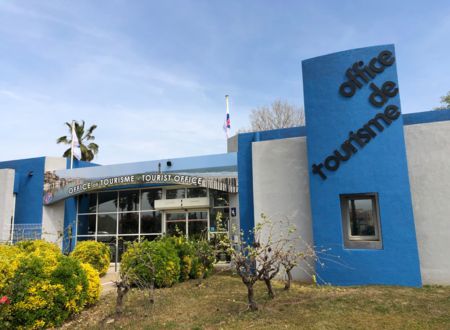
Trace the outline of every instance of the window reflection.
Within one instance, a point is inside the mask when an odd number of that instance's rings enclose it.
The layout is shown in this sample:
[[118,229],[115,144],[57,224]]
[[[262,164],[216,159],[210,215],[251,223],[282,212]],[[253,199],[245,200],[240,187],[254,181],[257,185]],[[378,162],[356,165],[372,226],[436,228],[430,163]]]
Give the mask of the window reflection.
[[139,213],[135,212],[137,213],[123,213],[119,214],[119,234],[138,234],[139,228]]
[[166,190],[166,199],[182,199],[186,197],[185,194],[186,189],[184,188],[180,188],[182,189],[170,189]]
[[375,221],[373,217],[373,207],[371,199],[348,199],[348,207],[350,215],[350,228],[352,236],[371,236],[375,235]]
[[98,217],[98,235],[102,235],[115,234],[117,233],[117,215],[115,214],[99,214]]
[[119,194],[119,211],[138,211],[139,209],[139,191],[120,191]]
[[160,212],[156,212],[152,211],[154,212],[142,212],[141,215],[141,233],[161,233],[162,229],[162,219],[161,214]]
[[96,219],[96,215],[94,214],[90,214],[92,215],[78,215],[78,220],[77,235],[94,235],[95,233]]
[[167,213],[166,216],[166,221],[186,220],[186,213],[182,212],[184,213]]
[[188,231],[189,239],[198,240],[206,240],[208,237],[208,228],[207,221],[189,221],[188,226]]
[[94,213],[96,212],[97,198],[97,194],[93,193],[95,194],[83,194],[79,196],[78,201],[78,213]]
[[116,212],[117,210],[117,192],[103,192],[98,194],[98,211],[99,213],[104,212]]
[[187,198],[194,198],[207,197],[207,189],[202,187],[198,187],[200,188],[188,188],[187,191]]
[[141,193],[141,210],[154,210],[154,201],[162,199],[162,189],[152,189],[148,190],[143,190]]
[[170,236],[181,236],[186,235],[186,222],[166,222],[166,234]]
[[229,206],[229,197],[227,192],[220,191],[211,189],[210,191],[211,201],[212,199],[212,204],[214,207]]

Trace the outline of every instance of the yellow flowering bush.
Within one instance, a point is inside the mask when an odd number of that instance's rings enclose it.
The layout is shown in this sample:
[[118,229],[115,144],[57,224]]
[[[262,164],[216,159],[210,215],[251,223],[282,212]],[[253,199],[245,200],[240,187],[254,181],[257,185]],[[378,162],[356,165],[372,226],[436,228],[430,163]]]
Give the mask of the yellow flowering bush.
[[72,257],[77,259],[83,263],[89,263],[93,267],[99,272],[100,276],[104,276],[109,268],[110,262],[110,251],[109,247],[105,244],[100,242],[92,241],[81,241],[83,242],[78,242],[74,250],[71,254]]
[[100,295],[101,287],[99,275],[98,271],[91,266],[90,264],[86,263],[81,263],[81,266],[85,272],[87,276],[88,282],[87,301],[87,305],[91,305],[95,304],[98,300]]
[[44,271],[49,275],[55,268],[58,263],[59,259],[62,255],[61,249],[55,244],[42,240],[29,240],[27,241],[22,241],[16,244],[17,247],[22,250],[22,252],[28,255],[33,255],[43,259],[45,264]]
[[14,272],[18,265],[18,261],[17,257],[22,251],[17,247],[12,245],[0,244],[0,293],[4,291],[6,285],[10,280],[13,276]]
[[19,243],[15,246],[0,246],[0,329],[43,329],[61,325],[71,314],[80,312],[86,305],[92,304],[98,299],[100,286],[98,272],[89,265],[83,265],[76,259],[64,256],[56,245],[42,241],[28,241]]

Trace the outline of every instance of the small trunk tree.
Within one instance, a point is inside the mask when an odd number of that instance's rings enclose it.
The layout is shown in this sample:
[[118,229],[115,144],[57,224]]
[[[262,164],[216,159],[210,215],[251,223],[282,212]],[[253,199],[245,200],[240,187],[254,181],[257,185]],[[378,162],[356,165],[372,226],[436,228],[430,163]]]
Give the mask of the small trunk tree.
[[[293,281],[292,270],[296,267],[302,267],[302,262],[306,263],[308,269],[302,268],[307,274],[312,267],[309,264],[307,260],[317,260],[317,256],[315,250],[305,242],[303,241],[301,237],[295,237],[289,240],[290,244],[281,253],[280,258],[280,262],[284,269],[286,274],[286,278],[284,290],[290,290],[292,279]],[[290,236],[295,232],[295,228],[289,231]],[[305,246],[300,253],[298,246]],[[312,276],[314,275],[310,274]]]
[[115,310],[116,316],[120,316],[123,312],[124,308],[124,298],[128,292],[130,288],[129,284],[125,281],[124,280],[120,280],[115,282],[116,287],[117,289],[116,308]]
[[254,284],[259,280],[263,280],[267,288],[269,297],[274,299],[275,295],[272,285],[272,280],[278,274],[281,265],[280,260],[281,251],[286,242],[284,238],[280,238],[274,239],[274,226],[268,218],[262,215],[262,221],[256,225],[252,232],[254,242],[250,244],[245,241],[243,233],[241,233],[241,240],[236,244],[230,247],[230,254],[237,273],[241,278],[247,288],[248,302],[249,309],[253,311],[258,309],[257,305],[254,299]]
[[[116,310],[116,315],[118,316],[123,313],[124,307],[124,299],[127,293],[128,293],[132,286],[141,290],[144,292],[144,296],[148,296],[149,298],[145,300],[152,304],[154,303],[154,285],[155,281],[154,277],[150,279],[142,275],[137,268],[129,268],[126,272],[122,267],[120,273],[121,279],[115,283],[117,289]],[[155,274],[155,267],[152,260],[151,254],[147,252],[143,252],[138,260],[139,268],[146,268],[151,270],[151,274]]]

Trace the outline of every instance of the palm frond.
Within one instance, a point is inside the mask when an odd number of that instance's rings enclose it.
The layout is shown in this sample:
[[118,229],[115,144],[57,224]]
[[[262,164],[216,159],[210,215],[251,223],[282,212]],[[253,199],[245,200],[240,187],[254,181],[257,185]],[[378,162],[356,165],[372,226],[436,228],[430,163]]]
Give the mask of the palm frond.
[[[86,161],[92,161],[97,153],[98,153],[99,147],[96,143],[90,143],[86,146],[83,142],[83,140],[91,141],[96,139],[92,134],[97,127],[97,125],[92,125],[85,134],[85,121],[81,119],[81,122],[73,121],[76,135],[80,144],[81,156],[81,160]],[[57,139],[57,143],[72,144],[72,123],[66,122],[67,127],[69,128],[70,134],[67,136],[63,136]],[[69,149],[64,152],[63,157],[71,157],[71,149]]]
[[69,144],[71,143],[71,139],[69,140],[67,136],[62,136],[57,139],[57,144],[63,143],[64,144]]
[[91,143],[86,147],[94,153],[92,154],[97,154],[98,152],[99,146],[95,143]]
[[72,157],[71,156],[71,148],[68,149],[64,152],[63,157],[68,158]]
[[85,136],[91,136],[93,132],[97,127],[97,125],[92,125],[87,131]]

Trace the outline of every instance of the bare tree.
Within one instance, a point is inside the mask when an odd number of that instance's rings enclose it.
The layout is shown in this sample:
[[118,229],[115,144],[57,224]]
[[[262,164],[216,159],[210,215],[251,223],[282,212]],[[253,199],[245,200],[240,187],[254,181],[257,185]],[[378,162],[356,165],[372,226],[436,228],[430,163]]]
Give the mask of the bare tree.
[[305,118],[303,108],[288,103],[285,101],[275,100],[270,107],[264,106],[253,109],[250,115],[250,129],[244,129],[244,131],[259,131],[292,127],[301,126],[305,125]]
[[122,277],[120,280],[114,282],[117,289],[116,307],[115,312],[117,317],[123,313],[123,301],[130,288],[130,285],[128,280]]
[[[285,290],[290,290],[292,279],[293,281],[292,271],[294,268],[300,266],[302,269],[304,271],[314,279],[315,275],[313,271],[314,267],[309,264],[308,260],[318,261],[318,258],[314,249],[308,245],[304,248],[301,252],[296,249],[296,244],[290,244],[287,248],[281,252],[280,261],[286,273]],[[302,261],[306,264],[306,268],[301,265]]]
[[435,109],[433,110],[443,110],[450,109],[450,90],[447,94],[441,97],[441,106],[433,108]]
[[254,285],[258,280],[262,280],[266,285],[269,297],[273,299],[275,295],[273,290],[271,281],[278,273],[280,269],[282,252],[288,242],[288,238],[281,236],[275,238],[274,231],[276,228],[269,218],[261,214],[262,221],[256,224],[252,232],[253,238],[253,243],[247,243],[242,232],[241,235],[241,240],[233,245],[229,249],[236,272],[241,278],[247,289],[248,306],[250,310],[254,311],[258,309],[257,303],[254,298]]

